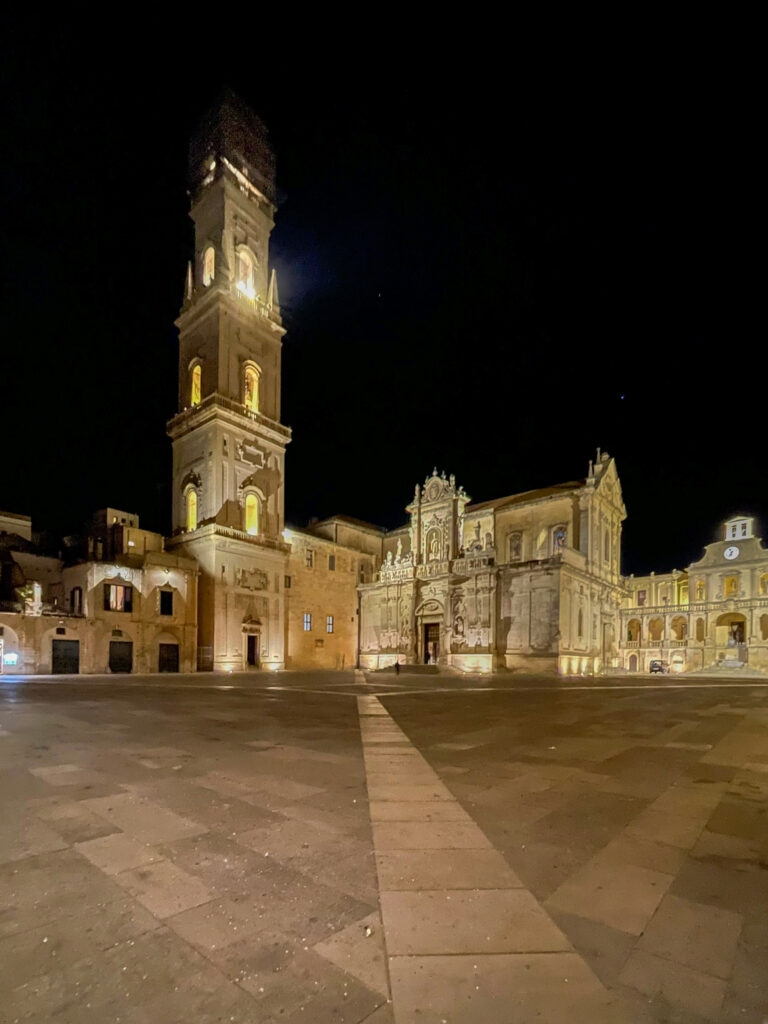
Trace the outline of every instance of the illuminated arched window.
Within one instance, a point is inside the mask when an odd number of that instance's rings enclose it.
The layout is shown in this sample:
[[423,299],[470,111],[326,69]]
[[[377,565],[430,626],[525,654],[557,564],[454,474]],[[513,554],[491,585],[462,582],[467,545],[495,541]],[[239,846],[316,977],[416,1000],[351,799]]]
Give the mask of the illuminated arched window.
[[250,493],[246,496],[245,505],[245,531],[251,535],[257,535],[259,532],[259,502],[258,498],[255,494]]
[[198,362],[193,368],[191,378],[191,384],[190,405],[193,406],[199,405],[201,401],[201,377],[202,375],[201,366]]
[[237,251],[236,278],[236,285],[238,290],[250,298],[255,298],[254,279],[254,259],[246,249],[242,248]]
[[258,412],[259,408],[259,370],[254,366],[250,365],[246,367],[244,374],[244,406],[251,411]]
[[197,508],[198,504],[196,491],[191,489],[187,492],[186,501],[186,529],[190,532],[196,530],[198,519],[198,513]]
[[215,275],[215,251],[211,245],[205,251],[203,261],[203,283],[206,288],[212,283]]

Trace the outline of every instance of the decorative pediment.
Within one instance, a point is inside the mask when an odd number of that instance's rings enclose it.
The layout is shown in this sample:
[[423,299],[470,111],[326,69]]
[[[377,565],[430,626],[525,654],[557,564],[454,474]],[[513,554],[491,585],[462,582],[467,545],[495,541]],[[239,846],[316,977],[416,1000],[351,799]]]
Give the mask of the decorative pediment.
[[416,486],[415,501],[430,504],[457,497],[462,497],[468,500],[468,496],[464,493],[462,486],[457,488],[454,475],[447,477],[444,471],[438,476],[437,469],[434,467],[432,475],[426,477],[423,487]]
[[202,487],[202,479],[199,473],[191,469],[182,479],[181,486],[182,491],[186,490],[186,488],[190,486],[198,490]]

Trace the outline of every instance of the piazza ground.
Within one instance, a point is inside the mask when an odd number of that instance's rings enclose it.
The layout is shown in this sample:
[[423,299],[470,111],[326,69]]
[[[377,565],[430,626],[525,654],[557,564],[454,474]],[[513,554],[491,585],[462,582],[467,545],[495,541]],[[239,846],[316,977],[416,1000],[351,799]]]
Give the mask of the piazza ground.
[[696,678],[570,683],[530,676],[470,680],[432,675],[285,673],[277,675],[99,678],[0,681],[0,1017],[5,1021],[287,1024],[527,1024],[531,1022],[764,1022],[768,1013],[768,684]]

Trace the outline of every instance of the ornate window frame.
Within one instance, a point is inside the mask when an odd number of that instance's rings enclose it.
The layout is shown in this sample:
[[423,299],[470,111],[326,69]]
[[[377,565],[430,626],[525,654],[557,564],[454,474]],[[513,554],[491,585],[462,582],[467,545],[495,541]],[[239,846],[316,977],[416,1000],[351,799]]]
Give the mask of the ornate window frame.
[[[256,270],[259,264],[253,251],[247,244],[240,244],[235,247],[235,286],[237,291],[252,300],[256,298],[255,287]],[[241,276],[241,263],[248,263],[248,272],[245,277]]]
[[207,288],[215,281],[216,257],[216,250],[212,243],[208,242],[203,249],[201,257],[201,278],[203,286]]

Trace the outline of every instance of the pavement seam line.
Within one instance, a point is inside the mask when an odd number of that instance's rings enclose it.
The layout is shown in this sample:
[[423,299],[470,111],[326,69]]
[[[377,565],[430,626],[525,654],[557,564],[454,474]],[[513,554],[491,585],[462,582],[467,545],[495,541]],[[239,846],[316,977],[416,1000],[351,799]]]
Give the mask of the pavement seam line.
[[[612,994],[596,976],[589,965],[554,921],[544,906],[527,887],[520,882],[517,887],[506,887],[511,892],[524,892],[535,904],[536,912],[544,917],[548,925],[563,938],[567,946],[565,950],[518,950],[486,952],[474,951],[399,952],[390,953],[392,943],[388,937],[382,898],[382,888],[378,854],[392,851],[377,849],[377,822],[371,820],[379,893],[379,902],[390,992],[392,999],[393,1013],[397,1022],[390,964],[394,960],[451,956],[461,957],[518,955],[523,956],[552,954],[565,952],[576,957],[606,996]],[[375,695],[358,696],[358,711],[360,719],[366,779],[366,783],[369,773],[369,756],[376,753],[376,734],[392,734],[392,743],[398,743],[405,749],[415,752],[434,778],[434,782],[447,789],[446,785],[405,733],[397,724]],[[424,886],[419,889],[403,890],[383,890],[391,895],[400,896],[404,893],[415,893],[476,892],[476,887],[437,889]],[[488,842],[490,849],[499,853],[470,814],[471,823]],[[457,850],[453,847],[444,847],[449,853],[470,852]],[[461,803],[450,794],[450,801],[461,807]],[[376,730],[377,721],[385,728]],[[499,891],[505,891],[502,886],[498,886]]]

